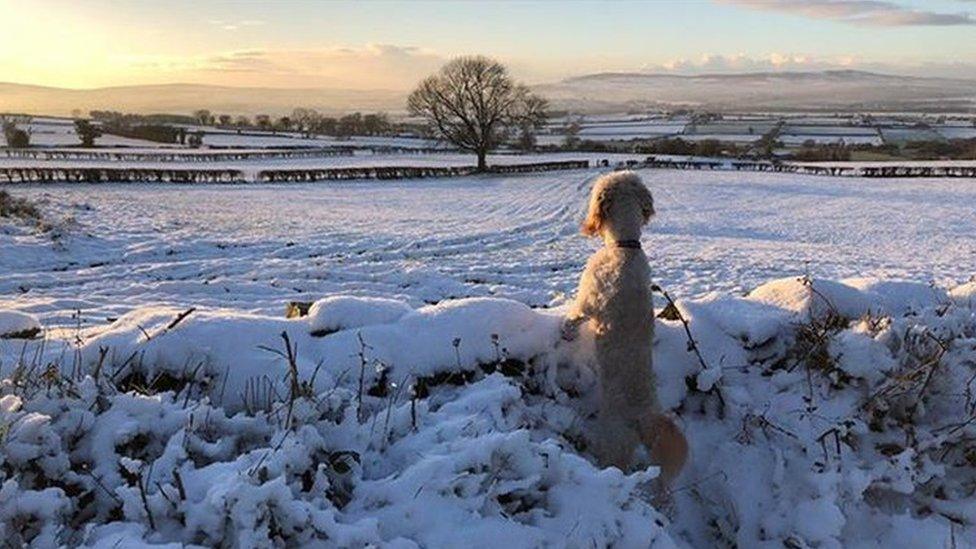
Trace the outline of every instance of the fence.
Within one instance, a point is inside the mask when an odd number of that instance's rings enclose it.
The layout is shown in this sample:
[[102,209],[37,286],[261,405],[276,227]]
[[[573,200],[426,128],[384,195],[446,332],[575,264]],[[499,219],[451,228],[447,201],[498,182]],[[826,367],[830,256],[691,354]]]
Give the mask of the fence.
[[[258,175],[258,180],[264,182],[295,182],[333,180],[374,179],[380,180],[462,176],[476,173],[476,168],[471,166],[452,166],[410,167],[406,166],[390,167],[376,166],[369,167],[262,170]],[[589,167],[589,162],[585,160],[579,161],[566,161],[492,166],[489,170],[490,173],[508,174],[575,169],[585,169]]]
[[702,160],[665,160],[650,159],[635,166],[640,167],[665,169],[698,170],[751,171],[833,176],[895,178],[920,177],[976,177],[976,166],[954,166],[950,165],[936,166],[927,165],[857,166],[819,165],[744,161]]
[[[121,182],[170,183],[241,183],[254,181],[261,182],[303,182],[337,180],[373,179],[382,180],[464,176],[476,173],[476,168],[469,166],[446,167],[442,166],[421,167],[415,166],[378,166],[310,169],[296,168],[259,171],[253,179],[239,169],[147,168],[26,167],[0,167],[0,183],[45,182],[87,182],[98,183]],[[490,169],[491,173],[510,174],[588,168],[590,162],[583,160],[496,166]]]
[[353,147],[329,147],[327,148],[285,149],[258,151],[224,149],[215,151],[199,152],[192,152],[185,149],[177,149],[170,151],[135,152],[131,151],[51,149],[0,149],[0,157],[42,160],[84,160],[146,162],[205,162],[239,160],[299,159],[306,158],[317,158],[355,155]]
[[99,183],[123,182],[162,183],[237,183],[246,181],[241,171],[234,169],[203,169],[181,168],[164,169],[144,168],[57,168],[53,167],[33,168],[8,168],[0,167],[0,183],[53,182],[76,182]]

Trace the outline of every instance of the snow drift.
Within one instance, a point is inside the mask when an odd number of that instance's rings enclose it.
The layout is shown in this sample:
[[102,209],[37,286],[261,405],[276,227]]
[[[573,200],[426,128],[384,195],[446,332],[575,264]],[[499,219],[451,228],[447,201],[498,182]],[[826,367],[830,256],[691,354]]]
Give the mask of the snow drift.
[[30,338],[40,332],[41,326],[37,318],[29,314],[12,310],[0,310],[0,338],[11,339],[15,339]]
[[866,280],[833,281],[790,278],[770,282],[741,297],[717,294],[679,303],[659,319],[654,350],[662,403],[679,416],[692,447],[692,461],[676,485],[669,505],[654,507],[648,487],[657,470],[646,465],[627,472],[596,467],[587,449],[594,375],[588,371],[587,338],[568,344],[558,338],[561,310],[535,310],[515,301],[484,298],[456,300],[410,310],[400,302],[341,297],[319,301],[306,318],[286,319],[221,310],[139,309],[81,336],[79,345],[67,339],[28,343],[34,353],[3,344],[0,401],[0,535],[16,544],[110,546],[138,543],[175,543],[240,547],[289,545],[421,547],[484,546],[580,546],[907,547],[975,544],[976,314],[967,286],[948,291],[911,282]]

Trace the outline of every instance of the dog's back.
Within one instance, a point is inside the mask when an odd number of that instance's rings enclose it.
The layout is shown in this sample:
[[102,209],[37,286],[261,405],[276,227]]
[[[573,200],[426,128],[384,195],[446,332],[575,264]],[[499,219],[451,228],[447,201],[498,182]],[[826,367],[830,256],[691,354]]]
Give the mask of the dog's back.
[[653,331],[654,327],[652,298],[650,290],[650,271],[646,255],[639,249],[606,247],[595,253],[587,267],[592,273],[595,291],[599,294],[598,303],[590,320],[595,337],[597,361],[605,394],[614,395],[614,402],[625,404],[617,409],[619,414],[632,420],[649,409],[657,410],[652,366]]

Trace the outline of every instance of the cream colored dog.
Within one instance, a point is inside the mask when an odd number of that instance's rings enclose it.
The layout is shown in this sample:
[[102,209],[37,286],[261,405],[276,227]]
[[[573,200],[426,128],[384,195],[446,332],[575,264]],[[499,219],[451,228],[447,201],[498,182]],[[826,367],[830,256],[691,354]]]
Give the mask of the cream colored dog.
[[597,180],[592,189],[588,213],[582,227],[583,235],[602,237],[605,245],[590,258],[580,280],[577,296],[563,325],[563,338],[573,340],[581,324],[587,323],[594,335],[597,372],[600,388],[600,402],[596,454],[604,466],[614,465],[624,470],[630,467],[637,444],[643,444],[662,471],[661,480],[665,486],[679,473],[687,457],[687,441],[673,422],[660,412],[652,363],[654,321],[649,264],[640,244],[641,230],[654,214],[653,197],[635,172],[622,171],[606,175]]

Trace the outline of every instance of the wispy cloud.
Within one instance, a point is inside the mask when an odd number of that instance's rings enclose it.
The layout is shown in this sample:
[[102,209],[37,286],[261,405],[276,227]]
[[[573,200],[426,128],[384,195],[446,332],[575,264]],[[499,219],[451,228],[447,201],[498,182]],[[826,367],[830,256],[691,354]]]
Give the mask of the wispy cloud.
[[197,69],[227,72],[253,72],[260,71],[273,73],[278,72],[282,69],[265,50],[250,50],[216,54],[204,58],[197,63]]
[[210,81],[216,73],[221,75],[220,81],[236,85],[263,85],[272,82],[275,86],[369,88],[402,89],[414,84],[417,80],[434,71],[445,61],[444,57],[433,51],[418,47],[387,44],[368,44],[361,46],[351,46],[305,49],[256,49],[221,52],[191,57],[139,56],[126,58],[130,67],[168,74],[170,79],[190,81]]
[[250,27],[255,27],[264,25],[264,21],[258,20],[242,20],[234,21],[214,20],[210,20],[209,23],[214,26],[223,30],[231,31],[235,30],[239,30]]
[[811,18],[837,21],[856,25],[889,27],[904,26],[943,26],[976,25],[976,18],[969,12],[949,13],[913,9],[893,2],[882,0],[716,0],[720,3],[734,4],[757,10],[776,11]]

